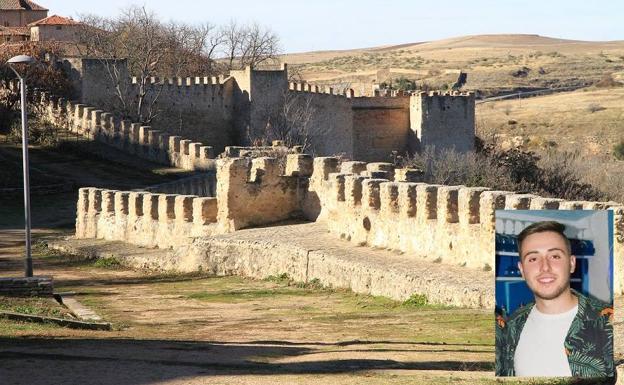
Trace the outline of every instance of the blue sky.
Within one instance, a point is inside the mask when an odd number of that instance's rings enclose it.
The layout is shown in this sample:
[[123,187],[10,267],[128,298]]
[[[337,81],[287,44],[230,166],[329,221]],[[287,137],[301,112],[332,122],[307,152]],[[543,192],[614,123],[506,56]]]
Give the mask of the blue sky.
[[291,0],[232,0],[228,1],[158,0],[143,1],[121,0],[107,0],[103,3],[80,0],[34,0],[50,9],[50,14],[76,17],[83,13],[94,13],[113,17],[120,8],[133,4],[145,5],[166,20],[170,19],[192,23],[209,21],[221,25],[232,19],[242,22],[255,21],[271,28],[280,36],[283,52],[297,52],[317,50],[344,49],[434,40],[457,36],[490,33],[528,33],[554,37],[582,40],[624,40],[624,1],[530,0],[448,0],[444,1],[372,0],[319,0],[313,1]]

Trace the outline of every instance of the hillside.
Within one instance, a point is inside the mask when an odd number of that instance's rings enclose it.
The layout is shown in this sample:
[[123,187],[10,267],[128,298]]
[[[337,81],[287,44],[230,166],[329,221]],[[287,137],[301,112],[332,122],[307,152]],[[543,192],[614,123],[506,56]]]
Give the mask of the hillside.
[[463,89],[478,90],[487,95],[518,89],[532,89],[554,87],[579,87],[594,83],[609,75],[617,79],[624,79],[624,41],[595,42],[559,39],[534,35],[476,35],[433,41],[338,51],[319,51],[284,55],[281,60],[290,64],[293,71],[306,81],[340,87],[348,86],[355,89],[357,94],[371,94],[371,83],[392,82],[401,77],[416,81],[419,86],[435,88],[444,88],[454,83],[460,70],[468,73],[468,81]]

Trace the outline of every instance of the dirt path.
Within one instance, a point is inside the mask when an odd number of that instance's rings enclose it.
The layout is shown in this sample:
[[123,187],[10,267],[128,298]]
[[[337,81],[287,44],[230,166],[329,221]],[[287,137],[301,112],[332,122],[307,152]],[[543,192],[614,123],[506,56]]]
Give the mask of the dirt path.
[[[282,276],[265,282],[237,277],[207,277],[199,275],[164,275],[124,269],[104,269],[91,263],[73,262],[59,256],[35,259],[35,274],[54,275],[56,291],[75,291],[79,300],[116,325],[113,332],[79,331],[49,326],[35,326],[0,321],[0,375],[3,384],[197,384],[332,383],[349,384],[492,383],[493,340],[490,314],[481,310],[407,307],[385,299],[288,284]],[[2,231],[0,235],[0,270],[3,275],[21,275],[20,247],[21,231]],[[53,235],[39,230],[37,237]],[[30,367],[26,381],[24,367]]]

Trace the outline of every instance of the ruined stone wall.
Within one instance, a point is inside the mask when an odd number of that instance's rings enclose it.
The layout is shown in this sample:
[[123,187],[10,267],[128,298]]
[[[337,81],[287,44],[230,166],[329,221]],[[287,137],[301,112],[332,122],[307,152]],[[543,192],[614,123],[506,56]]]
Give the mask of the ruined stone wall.
[[[285,106],[288,111],[304,111],[301,118],[297,112],[287,117],[310,145],[305,150],[316,156],[339,155],[365,161],[386,161],[393,151],[402,154],[415,151],[426,146],[434,146],[439,149],[452,148],[464,153],[474,148],[475,121],[474,112],[474,94],[442,93],[434,92],[407,96],[385,97],[354,97],[354,91],[349,89],[338,95],[328,86],[321,90],[318,86],[302,83],[288,83],[287,65],[283,64],[279,70],[259,70],[248,67],[242,70],[232,70],[228,79],[202,77],[167,79],[151,79],[147,87],[146,103],[156,99],[156,109],[161,111],[151,124],[154,128],[172,135],[183,135],[194,140],[210,143],[219,154],[228,145],[250,145],[256,140],[267,141],[280,138],[275,134],[278,118],[284,116]],[[66,59],[65,66],[80,90],[82,102],[110,111],[118,111],[120,106],[114,95],[117,87],[124,90],[132,100],[138,91],[138,85],[130,81],[117,85],[110,82],[102,61],[91,59]],[[115,62],[123,80],[128,76],[125,61],[121,60]]]
[[189,238],[233,231],[246,227],[270,224],[299,215],[301,202],[305,194],[308,178],[312,171],[312,157],[304,154],[291,154],[284,169],[275,158],[227,158],[218,160],[216,197],[200,197],[193,195],[166,194],[143,191],[120,191],[92,188],[80,188],[79,193],[76,226],[76,238],[94,238],[124,241],[143,246],[165,248],[178,246],[189,242]]
[[210,146],[204,146],[201,142],[197,142],[178,136],[173,136],[148,126],[141,126],[140,124],[118,119],[112,114],[80,103],[50,96],[48,92],[41,92],[37,97],[49,120],[63,127],[67,127],[70,131],[78,133],[91,140],[96,140],[114,147],[120,150],[147,160],[171,166],[189,170],[214,170],[214,149]]
[[230,158],[220,159],[217,163],[217,180],[218,222],[220,231],[227,232],[253,226],[268,224],[298,216],[300,212],[301,202],[307,188],[308,177],[311,173],[312,158],[308,155],[302,154],[290,154],[286,165],[282,166],[276,158],[263,157],[254,159],[242,158]]
[[[201,77],[173,78],[161,79],[155,77],[147,80],[144,106],[152,105],[157,113],[151,124],[154,128],[172,135],[184,136],[193,140],[212,144],[215,151],[220,152],[228,145],[238,144],[238,133],[234,130],[232,121],[236,101],[235,97],[237,88],[234,80],[203,76]],[[118,91],[125,96],[125,100],[134,103],[137,99],[139,88],[136,78],[132,78],[128,72],[126,60],[109,60],[108,68],[101,59],[65,58],[60,64],[68,75],[76,91],[76,97],[84,104],[97,106],[101,109],[109,111],[123,111],[123,107],[117,95]],[[108,72],[113,69],[119,72],[120,84],[114,84]]]
[[433,91],[428,93],[424,92],[411,96],[410,103],[410,122],[412,131],[416,134],[417,142],[416,147],[423,149],[428,146],[434,146],[438,149],[453,148],[459,152],[474,151],[475,121],[475,96],[473,92],[467,93],[442,93]]

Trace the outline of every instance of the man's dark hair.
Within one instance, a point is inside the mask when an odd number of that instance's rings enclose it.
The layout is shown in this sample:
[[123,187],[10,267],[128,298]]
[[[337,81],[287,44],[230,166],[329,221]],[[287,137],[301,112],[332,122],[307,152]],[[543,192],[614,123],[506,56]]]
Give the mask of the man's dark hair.
[[566,226],[556,221],[541,221],[532,224],[521,231],[518,237],[518,253],[522,262],[521,246],[526,237],[533,234],[545,232],[554,232],[559,234],[564,240],[566,244],[568,253],[571,255],[571,244],[569,240],[564,233]]

